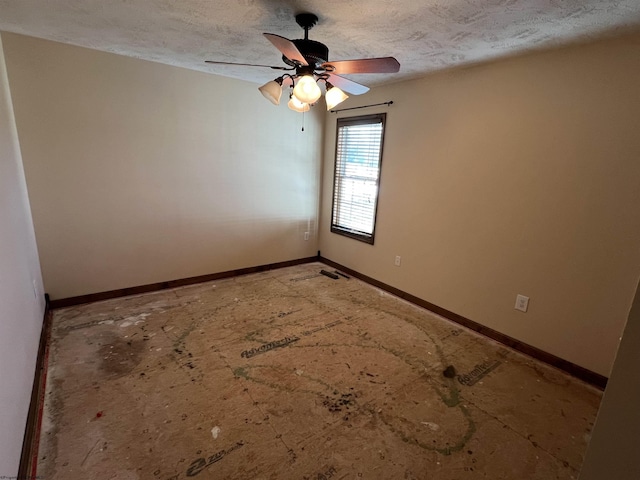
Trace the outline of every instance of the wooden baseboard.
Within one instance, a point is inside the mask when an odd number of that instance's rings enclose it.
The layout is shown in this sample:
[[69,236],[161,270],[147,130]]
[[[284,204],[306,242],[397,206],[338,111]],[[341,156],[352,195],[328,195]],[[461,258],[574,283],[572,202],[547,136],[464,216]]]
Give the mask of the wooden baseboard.
[[55,300],[50,301],[50,308],[53,309],[121,297],[140,294],[226,278],[319,261],[383,290],[472,330],[538,360],[564,371],[569,374],[604,391],[608,379],[604,376],[513,338],[439,306],[349,268],[322,256],[319,250],[316,256],[264,265],[169,281],[109,291]]
[[604,390],[608,379],[604,376],[513,338],[427,301],[344,266],[319,255],[319,261],[383,290],[452,321],[538,360],[557,368],[575,377],[600,389]]
[[36,471],[38,448],[42,417],[42,409],[44,405],[44,395],[46,387],[46,376],[48,360],[48,350],[52,316],[51,307],[51,303],[48,295],[45,295],[46,304],[40,338],[31,397],[26,426],[24,436],[18,474],[17,478],[26,479],[36,478]]
[[51,300],[51,309],[55,309],[121,297],[146,293],[206,282],[248,274],[255,273],[307,263],[318,261],[318,257],[314,256],[298,259],[239,269],[216,273],[161,282],[90,294],[60,299]]

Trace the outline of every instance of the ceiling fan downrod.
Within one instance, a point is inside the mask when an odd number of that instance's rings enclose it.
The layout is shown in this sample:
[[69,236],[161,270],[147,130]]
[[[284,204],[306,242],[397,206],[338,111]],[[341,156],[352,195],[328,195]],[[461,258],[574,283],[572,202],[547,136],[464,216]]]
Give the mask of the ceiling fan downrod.
[[310,13],[301,13],[296,15],[295,19],[297,24],[304,29],[305,33],[304,40],[308,40],[308,31],[314,26],[315,26],[318,21],[318,17],[314,14]]

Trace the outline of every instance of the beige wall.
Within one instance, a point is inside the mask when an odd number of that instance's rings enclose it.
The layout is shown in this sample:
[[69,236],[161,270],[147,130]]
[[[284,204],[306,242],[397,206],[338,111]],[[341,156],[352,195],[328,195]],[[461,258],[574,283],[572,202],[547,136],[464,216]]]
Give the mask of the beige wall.
[[[640,199],[640,138],[637,134],[640,35],[520,57],[379,88],[345,103],[345,107],[394,100],[388,112],[376,244],[372,246],[328,233],[336,114],[326,115],[324,184],[320,246],[326,257],[598,373],[608,375],[640,271],[640,219],[633,210]],[[10,34],[2,34],[46,287],[54,299],[310,256],[318,249],[315,237],[322,129],[320,108],[306,117],[306,132],[300,133],[300,116],[264,101],[253,84]],[[528,314],[512,309],[517,292],[532,297]],[[402,267],[393,267],[394,255],[402,255]],[[303,241],[304,231],[311,231],[311,241]]]
[[17,475],[34,374],[39,339],[45,306],[42,282],[22,163],[13,113],[1,38],[0,41],[0,477],[12,478]]
[[[12,34],[3,34],[8,69],[46,290],[55,299],[307,257],[317,254],[316,233],[323,112],[305,115],[305,132],[301,133],[301,116],[283,106],[275,107],[261,96],[255,84]],[[311,240],[304,241],[304,231],[311,231]]]
[[[393,100],[388,112],[375,246],[371,246],[329,232],[336,115],[327,115],[320,246],[322,255],[381,281],[603,375],[608,376],[640,273],[640,136],[638,132],[640,113],[640,34],[515,58],[378,88],[363,97],[349,100],[345,107]],[[527,314],[513,310],[518,292],[531,298]],[[394,267],[394,255],[402,255],[402,267]],[[374,108],[358,110],[353,114],[374,113]]]
[[638,288],[608,384],[598,415],[579,480],[636,480],[640,478],[640,459],[638,455],[638,445],[640,445],[640,389],[640,341],[640,288]]

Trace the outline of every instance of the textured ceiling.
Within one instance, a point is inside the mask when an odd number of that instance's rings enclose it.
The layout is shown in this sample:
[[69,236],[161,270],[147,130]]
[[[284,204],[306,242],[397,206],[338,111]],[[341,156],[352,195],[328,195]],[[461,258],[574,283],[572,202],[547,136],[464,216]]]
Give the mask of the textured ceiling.
[[330,61],[394,55],[402,66],[397,74],[353,75],[347,78],[372,86],[422,76],[433,71],[486,60],[533,49],[551,47],[578,40],[584,40],[640,26],[640,0],[305,0],[0,0],[0,30],[18,33],[261,83],[279,76],[275,71],[263,68],[214,66],[204,64],[205,59],[235,62],[283,65],[279,53],[260,33],[267,32],[293,39],[303,37],[303,30],[295,23],[294,14],[313,11],[320,21],[310,32],[310,38],[325,43],[330,49]]

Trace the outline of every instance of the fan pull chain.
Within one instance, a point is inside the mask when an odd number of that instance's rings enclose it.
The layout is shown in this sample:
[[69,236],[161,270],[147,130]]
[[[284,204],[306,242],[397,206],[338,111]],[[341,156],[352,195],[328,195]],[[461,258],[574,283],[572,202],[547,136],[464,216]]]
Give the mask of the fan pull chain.
[[304,116],[305,112],[303,110],[302,115],[302,126],[301,131],[304,132]]

